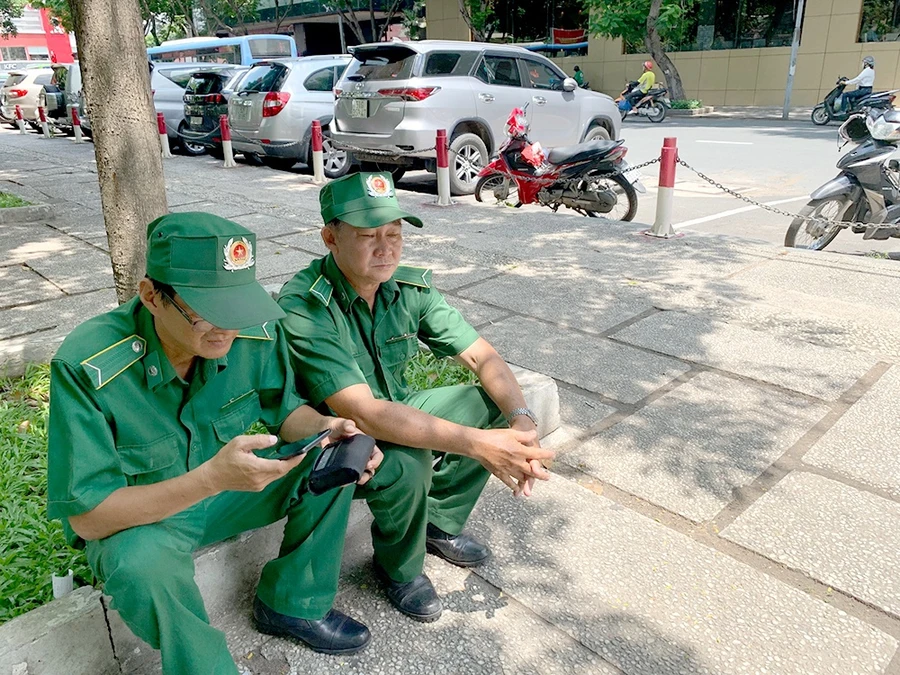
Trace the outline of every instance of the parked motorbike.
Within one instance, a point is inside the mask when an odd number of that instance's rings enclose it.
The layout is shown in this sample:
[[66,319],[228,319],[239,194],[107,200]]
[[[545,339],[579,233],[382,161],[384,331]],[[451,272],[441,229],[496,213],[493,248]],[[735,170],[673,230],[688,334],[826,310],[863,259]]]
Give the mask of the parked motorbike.
[[884,240],[893,237],[900,238],[900,162],[891,158],[900,143],[900,110],[875,108],[853,115],[840,127],[839,134],[845,145],[849,142],[859,143],[857,147],[839,159],[837,167],[842,172],[812,193],[809,203],[800,211],[800,215],[816,217],[830,222],[813,221],[798,217],[790,224],[785,237],[785,246],[821,250],[831,243],[841,230],[849,227],[855,234],[863,234],[863,239]]
[[[622,140],[615,141],[595,140],[572,146],[554,148],[545,153],[538,143],[532,143],[528,137],[528,122],[523,108],[514,108],[507,121],[507,139],[500,148],[497,157],[480,171],[474,194],[477,201],[507,201],[514,189],[518,192],[518,200],[514,205],[537,203],[556,211],[563,205],[589,217],[603,216],[618,220],[630,221],[635,217],[637,206],[637,191],[646,192],[639,180],[639,174],[626,177],[628,165],[623,159],[627,151]],[[614,172],[618,175],[603,176]]]
[[873,92],[855,101],[848,112],[842,110],[843,93],[846,87],[847,78],[842,77],[837,80],[836,85],[826,96],[823,102],[817,105],[811,113],[811,121],[817,125],[825,125],[832,121],[844,122],[853,114],[857,113],[865,108],[875,108],[886,109],[892,106],[897,90],[882,92]]
[[615,101],[619,109],[623,122],[628,115],[646,116],[652,122],[658,123],[664,120],[671,103],[666,95],[669,91],[663,87],[653,87],[634,105],[624,98],[639,84],[636,80],[627,84],[626,88]]

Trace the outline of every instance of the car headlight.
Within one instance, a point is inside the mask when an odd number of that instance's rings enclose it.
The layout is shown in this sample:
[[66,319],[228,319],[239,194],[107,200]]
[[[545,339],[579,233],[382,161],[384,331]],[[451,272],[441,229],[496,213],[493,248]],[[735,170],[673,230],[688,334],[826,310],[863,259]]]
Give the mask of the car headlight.
[[874,139],[889,141],[896,140],[900,140],[900,125],[886,121],[882,115],[876,119],[868,118],[866,122],[869,132]]

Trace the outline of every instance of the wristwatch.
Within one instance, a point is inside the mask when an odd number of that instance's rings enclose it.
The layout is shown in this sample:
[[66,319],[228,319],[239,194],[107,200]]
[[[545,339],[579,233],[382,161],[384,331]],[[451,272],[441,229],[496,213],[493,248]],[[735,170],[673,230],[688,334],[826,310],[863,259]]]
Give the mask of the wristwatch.
[[514,418],[518,416],[522,415],[526,416],[531,419],[533,423],[537,426],[538,422],[536,415],[532,410],[526,407],[521,407],[515,409],[511,411],[507,417],[507,422],[511,423]]

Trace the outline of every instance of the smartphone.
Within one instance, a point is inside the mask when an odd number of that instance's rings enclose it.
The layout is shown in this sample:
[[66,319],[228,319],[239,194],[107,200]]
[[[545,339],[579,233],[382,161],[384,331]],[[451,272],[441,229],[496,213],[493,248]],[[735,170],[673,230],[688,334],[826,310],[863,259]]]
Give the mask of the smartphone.
[[279,453],[277,457],[280,460],[285,460],[293,458],[297,456],[305,454],[317,446],[328,437],[332,432],[330,429],[326,429],[315,436],[310,442],[305,444],[301,441],[294,442],[283,446],[279,449]]

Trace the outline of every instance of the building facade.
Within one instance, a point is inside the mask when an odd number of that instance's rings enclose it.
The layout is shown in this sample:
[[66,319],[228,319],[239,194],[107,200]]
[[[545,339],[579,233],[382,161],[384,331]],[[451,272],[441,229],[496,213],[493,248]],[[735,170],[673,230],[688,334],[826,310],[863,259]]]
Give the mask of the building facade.
[[61,63],[71,63],[74,59],[75,46],[74,37],[66,33],[62,28],[54,26],[46,9],[33,9],[26,7],[21,16],[13,21],[17,29],[17,35],[0,36],[0,63],[7,61],[49,61]]
[[[759,28],[758,16],[741,24],[741,16],[734,17],[734,8],[749,5],[746,0],[701,0],[694,21],[696,25],[686,41],[684,51],[669,52],[679,71],[687,97],[700,99],[707,105],[769,106],[783,104],[790,57],[790,40],[784,37],[792,31],[795,0],[786,0],[782,10],[765,30]],[[806,0],[791,106],[814,106],[833,87],[838,76],[854,77],[860,72],[862,56],[871,55],[876,59],[876,90],[900,88],[900,3],[896,0]],[[568,73],[578,64],[593,89],[616,95],[627,81],[637,79],[641,71],[641,63],[650,57],[645,53],[633,52],[619,39],[592,38],[589,43],[587,54],[553,59]],[[469,30],[459,14],[458,0],[426,0],[427,36],[434,39],[469,39]],[[716,14],[727,14],[727,26],[717,25]]]

